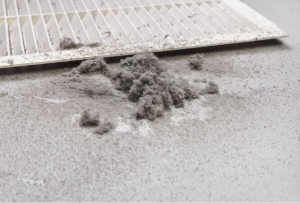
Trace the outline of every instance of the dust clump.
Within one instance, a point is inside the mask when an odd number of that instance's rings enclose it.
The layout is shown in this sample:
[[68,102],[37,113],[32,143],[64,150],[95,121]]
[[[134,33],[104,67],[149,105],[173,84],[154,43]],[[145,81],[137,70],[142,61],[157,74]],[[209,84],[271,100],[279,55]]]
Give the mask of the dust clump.
[[113,130],[114,126],[112,123],[106,120],[105,121],[100,123],[99,127],[93,132],[96,134],[103,135],[103,134],[111,132]]
[[92,72],[99,71],[103,74],[106,75],[108,71],[108,66],[105,61],[102,57],[98,57],[100,58],[86,60],[81,63],[77,68],[73,68],[71,72],[71,73],[76,74],[90,73]]
[[202,68],[203,60],[203,54],[196,54],[194,55],[193,55],[188,58],[189,66],[191,69],[196,70],[202,70],[203,66]]
[[196,93],[195,89],[190,86],[187,80],[184,80],[180,78],[174,78],[176,77],[167,71],[167,64],[161,61],[152,53],[147,53],[145,54],[139,54],[132,57],[128,57],[124,60],[122,60],[119,67],[115,71],[110,74],[110,77],[114,83],[117,90],[120,90],[127,94],[128,98],[131,102],[136,102],[138,103],[135,115],[138,119],[145,119],[153,120],[163,115],[164,110],[168,109],[173,105],[176,107],[184,107],[184,101],[198,98],[198,94]]
[[98,126],[99,124],[99,114],[91,112],[91,109],[88,109],[84,111],[81,115],[79,121],[79,126],[83,127],[84,126]]
[[86,109],[83,113],[82,112],[78,123],[80,127],[92,126],[96,127],[97,126],[96,130],[93,132],[96,134],[102,135],[106,133],[108,133],[112,131],[114,127],[113,123],[109,122],[107,119],[102,122],[100,122],[100,114],[95,112],[90,109]]
[[212,82],[209,82],[207,86],[203,89],[200,91],[200,95],[211,94],[218,94],[219,92],[219,90],[218,85]]
[[67,37],[63,37],[60,41],[60,46],[59,44],[60,50],[67,50],[76,49],[86,46],[84,47],[88,47],[92,48],[97,47],[101,45],[100,43],[94,43],[86,44],[73,42],[75,41],[73,40],[72,39]]
[[91,43],[86,45],[87,47],[91,47],[92,48],[97,47],[101,45],[100,43]]
[[60,50],[67,50],[76,49],[82,47],[83,45],[82,43],[78,43],[74,42],[71,38],[65,37],[63,37],[60,41],[59,48],[60,46]]

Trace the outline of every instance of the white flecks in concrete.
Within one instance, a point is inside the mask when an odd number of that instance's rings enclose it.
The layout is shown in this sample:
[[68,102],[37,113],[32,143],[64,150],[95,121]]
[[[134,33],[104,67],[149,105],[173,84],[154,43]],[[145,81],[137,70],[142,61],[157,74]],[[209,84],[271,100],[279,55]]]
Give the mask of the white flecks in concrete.
[[127,132],[131,131],[132,127],[131,129],[131,126],[124,122],[123,123],[121,118],[119,118],[119,123],[118,121],[117,126],[115,130],[115,131],[120,132],[126,133]]
[[227,77],[223,77],[215,80],[219,87],[219,91],[221,95],[226,94],[234,94],[238,95],[243,96],[252,92],[252,91],[261,89],[266,88],[271,88],[276,85],[276,81],[272,80],[264,79],[247,79],[247,80],[240,78]]
[[73,125],[78,125],[78,122],[80,118],[80,114],[75,114],[77,115],[73,115],[72,120],[72,125],[75,126]]
[[185,108],[172,108],[172,115],[171,119],[175,125],[180,125],[180,122],[185,119],[187,118],[191,119],[195,119],[199,121],[204,121],[209,118],[208,114],[212,111],[211,107],[204,107],[202,102],[206,100],[204,97],[203,100],[196,100],[188,102],[185,103]]
[[88,132],[84,131],[84,135],[85,133],[87,138],[88,138],[92,137],[94,133],[92,132],[86,133]]
[[69,100],[55,99],[49,99],[36,96],[34,97],[40,100],[44,101],[48,103],[53,103],[58,104],[67,102]]
[[12,98],[17,99],[22,99],[26,97],[22,96],[15,96]]
[[208,107],[210,108],[201,108],[199,109],[199,113],[198,117],[199,121],[205,121],[208,117],[209,119],[208,113],[212,111],[212,108]]
[[151,127],[150,129],[149,121],[145,120],[141,120],[143,121],[140,121],[138,128],[138,129],[140,133],[140,135],[144,136],[148,136],[152,131]]

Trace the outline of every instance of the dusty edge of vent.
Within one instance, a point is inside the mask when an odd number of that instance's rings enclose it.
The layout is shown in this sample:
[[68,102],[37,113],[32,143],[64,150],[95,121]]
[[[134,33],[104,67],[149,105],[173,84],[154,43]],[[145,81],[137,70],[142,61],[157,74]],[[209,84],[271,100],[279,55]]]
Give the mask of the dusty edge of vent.
[[[113,0],[0,0],[0,68],[80,60],[102,56],[107,57],[120,56],[148,52],[157,52],[238,43],[287,37],[288,35],[274,24],[238,0]],[[86,47],[74,50],[59,51],[59,41],[63,36],[70,37],[76,42],[88,43],[97,42],[102,46],[92,48]]]

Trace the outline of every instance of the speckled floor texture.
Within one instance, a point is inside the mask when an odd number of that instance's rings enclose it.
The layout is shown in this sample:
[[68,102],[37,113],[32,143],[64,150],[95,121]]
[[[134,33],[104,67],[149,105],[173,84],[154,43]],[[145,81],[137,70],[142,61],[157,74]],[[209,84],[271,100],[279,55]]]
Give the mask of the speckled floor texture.
[[[170,70],[175,76],[187,78],[193,86],[205,86],[204,80],[216,82],[220,89],[220,95],[206,95],[191,101],[186,101],[185,108],[173,108],[154,121],[132,119],[131,113],[136,106],[122,96],[106,96],[99,99],[88,98],[76,92],[64,92],[54,81],[69,69],[60,68],[53,70],[0,76],[0,201],[300,201],[300,40],[299,36],[300,0],[275,1],[271,0],[243,0],[250,6],[277,24],[291,36],[286,39],[198,49],[158,55],[160,59],[170,64]],[[109,134],[97,136],[91,133],[93,129],[79,127],[77,123],[79,114],[87,107],[98,110],[103,117],[112,120],[116,128]],[[200,71],[193,71],[187,68],[187,58],[197,52],[204,53],[204,68]],[[110,87],[110,82],[104,75],[91,74],[85,77],[93,78]],[[114,68],[118,63],[109,63]]]

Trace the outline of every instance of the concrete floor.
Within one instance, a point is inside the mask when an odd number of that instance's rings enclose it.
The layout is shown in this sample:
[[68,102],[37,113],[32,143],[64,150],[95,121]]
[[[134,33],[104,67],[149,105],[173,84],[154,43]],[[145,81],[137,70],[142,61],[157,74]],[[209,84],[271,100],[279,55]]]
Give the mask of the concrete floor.
[[[187,102],[184,109],[173,109],[154,122],[145,121],[133,121],[128,114],[134,107],[130,102],[120,99],[113,102],[97,101],[77,95],[64,94],[53,88],[51,81],[67,70],[63,69],[5,76],[0,77],[0,201],[300,201],[300,47],[299,0],[276,1],[272,0],[243,0],[247,4],[272,21],[288,33],[290,37],[285,39],[191,50],[176,53],[160,54],[160,59],[171,64],[170,71],[182,77],[189,78],[192,84],[202,86],[194,79],[205,79],[216,82],[220,88],[220,95],[203,96],[199,99]],[[89,128],[81,128],[76,125],[77,116],[86,106],[97,108],[104,114],[108,115],[118,125],[112,133],[99,137],[93,136]],[[186,60],[192,53],[205,52],[204,71],[191,71],[186,69]],[[104,76],[90,75],[96,78],[105,81]],[[2,71],[2,73],[11,73],[14,69]],[[112,67],[118,65],[111,62]]]

